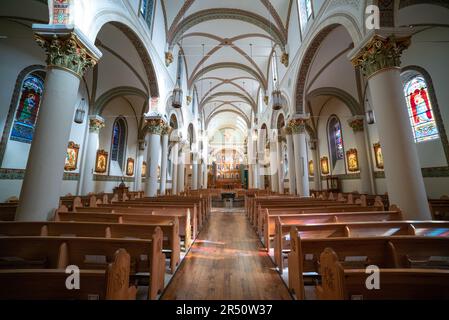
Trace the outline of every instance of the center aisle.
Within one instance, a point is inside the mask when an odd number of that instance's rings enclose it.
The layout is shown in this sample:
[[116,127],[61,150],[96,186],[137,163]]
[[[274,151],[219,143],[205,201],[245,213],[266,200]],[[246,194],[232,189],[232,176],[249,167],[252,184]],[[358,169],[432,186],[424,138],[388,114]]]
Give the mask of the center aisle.
[[207,224],[197,239],[162,296],[161,300],[291,300],[291,296],[276,270],[266,251],[264,251],[258,238],[242,210],[224,211],[212,212]]

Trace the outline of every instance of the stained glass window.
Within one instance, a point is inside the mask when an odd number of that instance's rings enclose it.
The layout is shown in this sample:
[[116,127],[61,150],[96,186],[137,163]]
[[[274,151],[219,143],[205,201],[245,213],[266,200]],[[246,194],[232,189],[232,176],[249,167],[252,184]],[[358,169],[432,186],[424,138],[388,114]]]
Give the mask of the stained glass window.
[[328,130],[329,140],[332,162],[334,167],[338,160],[344,160],[344,148],[342,134],[341,124],[337,117],[333,116],[330,120]]
[[313,14],[313,9],[312,0],[297,0],[297,5],[299,18],[300,28],[303,32],[308,22],[312,16]]
[[146,22],[150,29],[151,29],[152,23],[153,14],[154,6],[154,0],[141,0],[140,11],[141,14],[144,18]]
[[33,138],[36,123],[44,87],[44,82],[42,78],[33,74],[31,74],[25,78],[22,86],[20,99],[11,133],[10,139],[16,141],[26,143],[31,143]]
[[313,11],[312,4],[312,0],[305,0],[305,8],[307,17],[309,20],[312,15]]
[[114,123],[112,139],[111,161],[117,161],[122,169],[123,167],[124,159],[125,155],[126,139],[126,126],[125,122],[123,118],[118,118]]
[[439,134],[432,107],[426,82],[422,76],[418,75],[406,83],[405,87],[404,87],[410,121],[413,130],[414,138],[416,143],[433,140],[439,138]]

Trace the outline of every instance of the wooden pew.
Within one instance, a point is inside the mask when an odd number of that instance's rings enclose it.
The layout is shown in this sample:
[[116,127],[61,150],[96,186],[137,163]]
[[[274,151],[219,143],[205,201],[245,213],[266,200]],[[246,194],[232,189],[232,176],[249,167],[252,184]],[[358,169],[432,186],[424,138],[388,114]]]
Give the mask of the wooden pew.
[[[162,251],[163,234],[160,228],[156,228],[152,240],[118,239],[75,237],[0,237],[0,258],[2,269],[64,269],[70,265],[75,265],[82,269],[105,269],[108,261],[112,261],[116,251],[122,248],[126,250],[131,258],[131,279],[136,278],[148,279],[148,299],[156,299],[157,295],[164,289],[165,257]],[[127,281],[123,276],[121,281]],[[143,276],[138,276],[139,272]]]
[[336,253],[330,248],[326,248],[320,256],[320,263],[321,269],[327,271],[322,273],[322,278],[321,285],[316,286],[316,294],[319,300],[383,300],[438,299],[436,300],[449,299],[449,270],[435,269],[380,268],[378,271],[380,285],[379,289],[373,290],[368,290],[366,286],[366,280],[368,276],[365,269],[346,269]]
[[41,269],[6,269],[0,268],[0,299],[5,300],[83,300],[87,299],[112,300],[136,300],[137,288],[133,285],[129,286],[130,268],[130,255],[123,249],[118,249],[114,254],[112,262],[103,270],[80,269],[80,287],[76,290],[68,290],[66,286],[66,280],[68,275],[63,268]]
[[[338,222],[377,221],[387,221],[402,220],[402,215],[399,209],[396,208],[390,211],[355,211],[358,208],[352,208],[348,207],[346,212],[336,208],[334,213],[334,207],[323,207],[316,213],[303,213],[305,210],[291,211],[280,211],[276,213],[266,210],[263,228],[260,229],[259,234],[262,235],[263,243],[269,252],[271,245],[270,240],[276,233],[275,224],[277,217],[281,217],[284,219],[288,219],[288,215],[294,217],[289,220],[289,222],[296,221],[297,217],[303,215],[307,218],[310,223],[319,223],[319,220],[324,218],[325,223],[333,222],[334,223]],[[313,216],[318,213],[317,217]],[[323,216],[318,216],[323,213]],[[297,222],[302,224],[302,222]],[[360,209],[364,210],[365,208]]]
[[[305,298],[303,272],[321,273],[319,265],[319,258],[322,252],[327,248],[332,248],[345,263],[348,267],[357,268],[365,268],[369,265],[375,265],[381,268],[407,268],[428,267],[431,263],[430,261],[432,257],[449,257],[449,238],[445,237],[371,237],[320,239],[302,239],[298,233],[296,228],[292,228],[290,235],[291,251],[288,257],[288,278],[289,288],[296,294],[297,298],[301,300]],[[448,267],[447,261],[443,261],[439,262],[441,267]],[[434,268],[436,264],[432,264]]]
[[290,253],[290,244],[289,237],[291,228],[296,228],[302,239],[337,238],[363,237],[378,236],[420,236],[443,237],[449,237],[449,222],[439,221],[378,221],[374,222],[370,221],[366,222],[361,221],[357,222],[330,223],[324,224],[303,224],[287,223],[280,218],[282,217],[277,217],[275,229],[274,248],[274,260],[282,275],[284,267],[284,255]]
[[[332,206],[337,206],[341,205],[334,201],[328,201],[305,199],[300,200],[292,201],[286,200],[274,202],[256,202],[256,206],[253,210],[252,219],[252,223],[256,230],[260,230],[261,223],[263,226],[263,220],[265,217],[266,209],[273,210],[292,210],[299,209],[312,208],[316,207],[318,208]],[[359,205],[347,205],[355,207]]]
[[116,238],[152,239],[154,233],[158,227],[162,230],[164,238],[163,245],[163,249],[170,251],[170,269],[173,274],[180,261],[179,219],[158,221],[158,224],[125,224],[109,223],[87,222],[56,222],[52,221],[40,222],[0,222],[0,236],[68,236],[81,237]]
[[202,228],[203,224],[207,219],[210,209],[211,204],[208,204],[206,198],[199,197],[181,196],[159,196],[161,197],[148,198],[144,198],[134,201],[129,201],[125,204],[133,203],[131,204],[154,206],[176,207],[187,206],[191,211],[195,213],[199,228]]
[[429,204],[432,215],[433,220],[442,220],[449,221],[449,199],[443,199],[445,198],[441,199],[435,199],[429,200]]
[[77,207],[96,207],[97,205],[97,197],[94,195],[89,195],[87,196],[64,196],[60,198],[60,202],[59,204],[60,206],[64,205],[66,207],[71,211],[72,211]]
[[[198,215],[197,206],[184,205],[151,203],[141,204],[143,203],[138,204],[136,203],[130,204],[127,202],[123,202],[121,203],[116,203],[109,205],[99,205],[100,208],[104,208],[108,210],[113,210],[114,212],[127,213],[150,213],[154,211],[163,211],[177,214],[181,213],[185,215],[189,212],[190,220],[190,224],[192,227],[192,234],[195,239],[199,232],[202,226],[198,223]],[[77,212],[82,211],[82,209],[76,208]],[[181,219],[180,221],[181,225],[183,223]]]
[[14,202],[15,203],[0,203],[0,221],[13,221],[15,218],[16,211],[18,206],[18,203]]
[[180,209],[152,207],[144,207],[146,206],[128,208],[123,206],[102,206],[98,208],[77,208],[77,211],[75,215],[69,215],[62,212],[66,211],[62,208],[58,209],[59,217],[54,219],[73,219],[71,220],[60,220],[63,221],[85,221],[98,222],[121,223],[145,223],[156,224],[161,223],[167,219],[175,219],[179,220],[179,235],[184,239],[184,243],[186,250],[190,247],[195,237],[194,236],[197,231],[197,225],[195,217],[191,218],[190,211],[189,209]]

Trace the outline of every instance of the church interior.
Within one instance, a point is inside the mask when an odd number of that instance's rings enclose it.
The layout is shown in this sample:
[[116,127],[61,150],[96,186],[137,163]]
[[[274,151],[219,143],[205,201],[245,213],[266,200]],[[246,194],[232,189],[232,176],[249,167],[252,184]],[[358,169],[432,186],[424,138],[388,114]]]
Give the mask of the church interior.
[[0,300],[376,300],[449,299],[449,143],[446,130],[449,126],[449,91],[447,87],[449,45],[449,2],[433,0],[17,0],[0,2],[0,15]]

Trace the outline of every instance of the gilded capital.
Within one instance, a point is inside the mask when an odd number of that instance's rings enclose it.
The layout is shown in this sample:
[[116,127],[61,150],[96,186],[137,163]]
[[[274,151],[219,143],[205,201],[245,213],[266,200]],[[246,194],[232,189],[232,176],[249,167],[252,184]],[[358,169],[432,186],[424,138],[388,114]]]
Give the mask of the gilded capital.
[[306,126],[307,122],[309,119],[309,117],[301,115],[290,120],[288,123],[287,127],[289,127],[293,135],[297,134],[301,134],[305,133]]
[[164,135],[170,135],[173,130],[173,128],[168,124],[164,122],[164,123],[161,134]]
[[105,127],[105,122],[103,118],[97,115],[95,115],[89,117],[89,131],[93,133],[99,133],[100,130]]
[[153,118],[148,118],[146,119],[147,131],[149,134],[158,135],[163,135],[163,133],[165,129],[166,124],[164,120],[161,118],[155,118],[151,117]]
[[173,63],[173,59],[174,60],[172,52],[168,51],[169,52],[165,52],[165,63],[167,67],[172,63]]
[[290,66],[289,65],[289,54],[285,52],[283,52],[281,58],[281,63],[286,67]]
[[363,132],[364,130],[364,117],[362,116],[356,116],[348,120],[348,125],[352,128],[354,132]]
[[401,64],[401,56],[404,50],[408,48],[411,42],[411,37],[409,36],[398,38],[394,36],[384,37],[380,35],[374,35],[352,60],[352,64],[356,67],[360,67],[367,78],[382,70],[394,68],[399,68]]
[[46,28],[43,32],[43,29],[36,30],[35,37],[36,42],[45,50],[47,56],[46,61],[49,68],[59,68],[69,71],[80,77],[82,77],[88,68],[92,67],[97,63],[101,53],[94,52],[85,44],[86,40],[81,37],[74,29],[54,30]]

